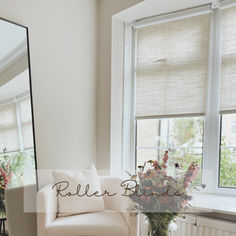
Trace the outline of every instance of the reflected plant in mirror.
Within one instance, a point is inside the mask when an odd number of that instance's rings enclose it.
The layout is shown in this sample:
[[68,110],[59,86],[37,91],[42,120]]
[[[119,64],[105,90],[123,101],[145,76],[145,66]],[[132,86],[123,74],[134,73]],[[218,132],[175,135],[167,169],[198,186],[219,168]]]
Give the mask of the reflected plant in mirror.
[[35,168],[36,164],[34,143],[33,120],[31,99],[30,72],[28,48],[28,39],[27,28],[4,20],[0,19],[0,96],[0,214],[5,212],[5,191],[7,188],[18,187],[36,183],[36,175]]

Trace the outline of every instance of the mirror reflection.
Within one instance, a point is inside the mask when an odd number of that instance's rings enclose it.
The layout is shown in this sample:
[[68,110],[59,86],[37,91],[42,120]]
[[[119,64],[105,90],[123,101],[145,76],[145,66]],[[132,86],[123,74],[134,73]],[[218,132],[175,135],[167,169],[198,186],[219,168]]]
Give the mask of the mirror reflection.
[[0,213],[4,211],[4,197],[5,189],[8,188],[18,187],[31,184],[36,183],[35,164],[34,138],[33,133],[32,110],[31,97],[28,54],[27,43],[27,29],[21,26],[8,22],[4,20],[0,20]]

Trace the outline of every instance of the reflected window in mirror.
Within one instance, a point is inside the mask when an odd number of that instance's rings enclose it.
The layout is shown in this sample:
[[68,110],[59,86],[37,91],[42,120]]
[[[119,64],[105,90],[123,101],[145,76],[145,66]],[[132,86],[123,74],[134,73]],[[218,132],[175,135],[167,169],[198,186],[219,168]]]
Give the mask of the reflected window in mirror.
[[27,29],[21,26],[2,20],[0,20],[0,32],[1,36],[0,41],[0,169],[1,175],[6,177],[5,180],[7,183],[8,188],[22,186],[36,183],[34,137],[33,126],[31,97],[30,78],[29,68]]

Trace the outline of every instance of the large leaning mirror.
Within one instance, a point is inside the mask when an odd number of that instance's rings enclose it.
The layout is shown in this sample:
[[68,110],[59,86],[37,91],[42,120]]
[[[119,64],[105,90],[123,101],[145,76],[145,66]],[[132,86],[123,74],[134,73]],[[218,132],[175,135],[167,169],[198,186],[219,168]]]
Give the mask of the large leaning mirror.
[[0,214],[5,212],[4,197],[5,188],[11,188],[34,184],[36,183],[36,164],[34,139],[33,114],[31,94],[32,96],[31,86],[28,41],[28,31],[25,27],[0,19]]

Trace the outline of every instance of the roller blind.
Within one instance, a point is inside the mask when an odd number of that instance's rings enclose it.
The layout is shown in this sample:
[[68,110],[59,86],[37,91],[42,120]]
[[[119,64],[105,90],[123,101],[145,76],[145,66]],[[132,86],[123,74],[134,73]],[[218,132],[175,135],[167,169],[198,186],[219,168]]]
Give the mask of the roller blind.
[[31,148],[34,146],[33,141],[33,135],[32,122],[31,107],[31,103],[30,96],[25,97],[27,98],[22,99],[19,103],[21,119],[22,127],[22,132],[24,148],[27,149],[27,148]]
[[220,109],[222,113],[227,113],[231,111],[236,111],[236,7],[231,7],[223,10],[222,17],[222,68],[221,91],[221,102]]
[[6,149],[7,152],[19,150],[19,144],[17,127],[16,110],[15,103],[11,103],[13,104],[9,104],[2,106],[0,106],[0,153],[3,153],[3,149]]
[[204,114],[205,110],[208,70],[209,38],[210,18],[210,14],[196,16],[159,24],[152,26],[137,29],[137,55],[136,78],[136,118],[147,117],[151,117],[176,116],[188,114]]

